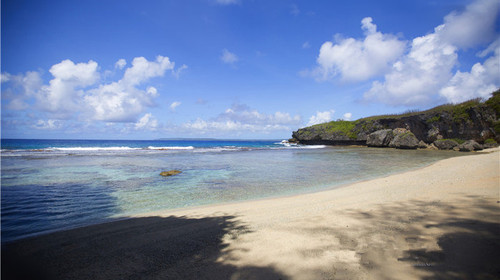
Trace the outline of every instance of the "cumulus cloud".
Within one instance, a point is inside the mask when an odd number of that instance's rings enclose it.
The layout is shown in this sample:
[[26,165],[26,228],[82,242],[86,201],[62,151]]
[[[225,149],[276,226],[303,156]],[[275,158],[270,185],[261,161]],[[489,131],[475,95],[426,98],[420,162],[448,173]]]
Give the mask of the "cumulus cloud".
[[369,91],[364,95],[365,99],[378,101],[393,105],[411,105],[426,104],[430,103],[443,84],[451,78],[451,70],[456,65],[457,61],[456,47],[444,41],[436,33],[432,33],[425,36],[415,38],[412,43],[411,49],[408,55],[403,57],[393,65],[391,72],[385,75],[384,82],[375,81]]
[[325,80],[339,77],[343,80],[352,82],[366,80],[381,74],[388,70],[393,62],[402,55],[405,49],[406,43],[398,39],[395,35],[379,33],[371,17],[366,17],[361,22],[361,26],[365,34],[365,38],[361,40],[350,38],[343,39],[338,34],[336,42],[327,41],[321,46],[319,55],[317,59],[318,67],[312,72],[318,79]]
[[133,122],[146,108],[155,106],[154,99],[158,96],[157,89],[153,87],[148,87],[146,91],[137,87],[152,78],[163,76],[166,70],[172,70],[174,67],[174,63],[170,61],[168,57],[158,56],[155,61],[149,61],[142,57],[137,57],[133,59],[132,66],[126,69],[123,78],[117,82],[101,85],[97,88],[88,91],[89,94],[84,97],[84,102],[89,108],[91,118],[102,121],[121,122]]
[[115,64],[115,68],[122,69],[127,65],[125,64],[127,64],[125,59],[119,59]]
[[[494,55],[489,58],[483,63],[478,63],[474,64],[469,72],[465,72],[457,71],[447,84],[438,92],[449,101],[455,103],[462,102],[476,97],[485,98],[489,97],[490,94],[497,89],[500,84],[500,49],[498,46],[494,51]],[[500,41],[498,38],[497,42]]]
[[288,113],[280,112],[279,111],[272,114],[261,113],[243,104],[234,104],[233,106],[209,121],[197,118],[199,119],[184,124],[182,128],[199,133],[205,133],[221,131],[224,132],[245,132],[252,131],[250,132],[269,133],[275,131],[289,131],[293,127],[299,126],[302,121],[299,115],[292,116]]
[[442,38],[447,42],[460,48],[466,48],[473,47],[479,44],[491,42],[496,37],[495,30],[495,23],[500,7],[500,1],[496,0],[480,0],[472,3],[466,7],[464,11],[460,13],[455,11],[445,16],[443,27],[440,31]]
[[53,65],[49,71],[54,78],[50,80],[49,85],[42,86],[41,91],[37,94],[38,104],[40,106],[46,111],[64,116],[71,114],[80,108],[78,102],[85,93],[83,89],[96,83],[99,78],[99,74],[97,71],[98,64],[91,60],[87,63],[78,63],[76,64],[70,60],[64,60],[57,64]]
[[179,79],[181,72],[182,72],[187,69],[188,69],[188,66],[184,64],[183,65],[176,70],[177,71],[172,71],[172,73],[174,76],[175,77],[178,79]]
[[223,49],[222,54],[220,58],[223,62],[229,64],[233,64],[238,61],[238,57],[233,53],[227,50],[228,49]]
[[142,117],[135,123],[135,129],[138,130],[156,130],[158,127],[158,121],[153,117],[151,113],[147,113]]
[[58,129],[62,127],[62,125],[61,121],[50,119],[48,120],[38,120],[38,121],[33,127],[33,128],[43,130],[53,130]]
[[181,102],[175,101],[171,103],[170,108],[172,111],[175,111],[176,108],[181,105]]
[[120,82],[124,83],[127,86],[135,86],[147,81],[151,78],[156,77],[162,76],[166,70],[172,70],[174,67],[174,63],[169,61],[169,57],[157,56],[156,61],[149,61],[143,57],[137,57],[133,59],[132,63],[132,67],[127,68],[124,75],[122,80]]
[[4,103],[7,109],[16,110],[23,110],[29,107],[27,100],[34,97],[43,84],[43,82],[39,72],[29,71],[24,74],[16,75],[12,75],[8,73],[2,73],[2,83],[10,83],[10,87],[3,89],[2,87],[2,99],[9,101]]
[[348,112],[347,114],[346,112],[343,116],[343,120],[347,120],[347,121],[351,120],[352,116],[352,113]]
[[[166,71],[170,70],[174,73],[174,63],[170,61],[168,57],[159,56],[153,61],[149,61],[143,57],[134,58],[130,66],[126,68],[123,76],[120,80],[105,84],[99,83],[100,76],[98,64],[91,60],[86,63],[75,63],[70,60],[65,60],[52,66],[49,71],[53,77],[48,84],[44,84],[38,72],[30,72],[20,75],[2,74],[3,79],[7,86],[2,98],[9,100],[6,109],[17,110],[27,109],[30,105],[44,113],[48,113],[52,119],[67,119],[80,116],[88,120],[94,120],[108,122],[136,122],[138,117],[145,112],[147,108],[155,106],[155,99],[158,95],[157,89],[151,86],[144,86],[150,79],[163,76]],[[125,68],[126,63],[124,59],[119,59],[115,66]]]
[[[451,13],[444,18],[444,23],[436,27],[432,33],[413,39],[410,51],[393,64],[391,70],[385,76],[383,81],[374,81],[370,90],[363,95],[366,100],[373,100],[392,105],[406,105],[410,106],[430,104],[437,99],[442,98],[449,102],[457,102],[476,97],[485,97],[491,92],[500,85],[500,79],[498,75],[498,56],[497,51],[482,64],[478,63],[473,66],[470,73],[457,71],[453,73],[455,67],[459,64],[458,51],[465,48],[476,47],[489,40],[494,36],[495,21],[500,7],[500,1],[494,0],[478,0],[466,7],[465,11]],[[488,52],[481,52],[483,58]]]
[[316,115],[311,116],[306,126],[310,126],[314,125],[331,121],[333,118],[333,114],[336,112],[333,110],[328,110],[330,111],[317,112]]

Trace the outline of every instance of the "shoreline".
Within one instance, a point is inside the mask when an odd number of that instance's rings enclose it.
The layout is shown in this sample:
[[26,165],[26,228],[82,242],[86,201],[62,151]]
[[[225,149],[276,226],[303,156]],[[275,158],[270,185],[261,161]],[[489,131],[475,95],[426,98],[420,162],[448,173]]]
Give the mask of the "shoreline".
[[[207,208],[228,207],[233,207],[242,204],[249,203],[266,202],[270,203],[274,200],[297,198],[299,199],[303,196],[320,194],[326,192],[331,192],[336,190],[350,187],[354,185],[368,183],[372,181],[387,178],[396,175],[403,175],[406,173],[415,172],[430,167],[439,162],[455,158],[459,158],[483,154],[489,154],[497,152],[500,154],[500,147],[465,153],[458,156],[440,160],[399,172],[388,173],[383,175],[375,176],[371,178],[345,183],[341,183],[337,185],[330,185],[324,189],[307,191],[302,193],[283,195],[271,196],[273,197],[256,198],[247,200],[227,202],[223,202],[212,204],[193,206],[171,209],[164,209],[129,215],[130,216],[117,217],[117,219],[124,219],[149,216],[170,214],[190,212]],[[345,147],[364,148],[373,148],[373,147],[350,145]],[[395,149],[393,148],[374,148],[377,149]],[[458,152],[450,150],[445,152]],[[421,149],[425,151],[427,149]]]
[[482,277],[487,279],[499,277],[500,245],[500,206],[500,179],[499,175],[500,149],[496,149],[442,160],[417,169],[358,182],[318,192],[273,198],[145,213],[114,221],[15,241],[2,249],[2,274],[17,271],[13,261],[20,261],[17,265],[31,267],[41,275],[80,279],[95,277],[99,279],[138,277],[149,279],[167,277],[193,279],[200,277],[226,279],[315,279],[322,278],[395,279],[403,277],[410,279],[455,277],[460,278]]

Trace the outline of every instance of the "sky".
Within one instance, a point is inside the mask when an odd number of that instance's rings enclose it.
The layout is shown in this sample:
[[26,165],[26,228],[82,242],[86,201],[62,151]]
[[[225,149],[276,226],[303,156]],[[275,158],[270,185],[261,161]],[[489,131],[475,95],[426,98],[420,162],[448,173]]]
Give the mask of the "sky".
[[457,103],[474,98],[488,98],[500,85],[500,0],[381,0],[320,1],[298,0],[188,0],[184,1],[158,0],[141,1],[3,0],[1,4],[1,138],[72,139],[146,139],[192,137],[264,139],[287,139],[298,128],[333,120],[353,120],[374,115],[426,109],[445,103]]

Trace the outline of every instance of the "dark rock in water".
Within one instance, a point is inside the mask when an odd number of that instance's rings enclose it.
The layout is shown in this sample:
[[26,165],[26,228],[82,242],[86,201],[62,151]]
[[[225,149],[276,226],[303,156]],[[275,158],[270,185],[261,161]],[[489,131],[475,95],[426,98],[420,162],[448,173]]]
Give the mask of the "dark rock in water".
[[458,146],[458,147],[460,151],[467,152],[479,150],[481,150],[484,148],[480,144],[473,140],[469,140]]
[[412,132],[406,129],[402,128],[397,128],[392,131],[392,134],[395,136],[389,144],[389,148],[390,147],[401,149],[414,149],[418,148],[419,144],[419,141]]
[[385,129],[383,130],[379,130],[372,133],[367,136],[366,144],[371,147],[385,147],[389,146],[389,144],[393,139],[393,130],[391,129]]
[[176,175],[181,173],[181,171],[177,170],[171,170],[169,171],[164,171],[160,173],[160,175],[166,177]]
[[433,142],[436,147],[440,150],[451,150],[459,145],[456,141],[449,139],[444,139],[442,140],[437,140]]

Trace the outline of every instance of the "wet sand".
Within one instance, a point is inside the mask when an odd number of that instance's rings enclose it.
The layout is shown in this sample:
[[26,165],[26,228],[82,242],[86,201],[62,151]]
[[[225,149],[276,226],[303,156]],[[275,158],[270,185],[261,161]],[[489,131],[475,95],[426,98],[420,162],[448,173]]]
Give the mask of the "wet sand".
[[67,279],[475,279],[500,279],[500,153],[498,148],[489,152],[447,159],[421,169],[358,183],[332,190],[295,196],[204,207],[175,211],[160,211],[136,216],[128,219],[35,237],[8,244],[2,248],[2,279]]

